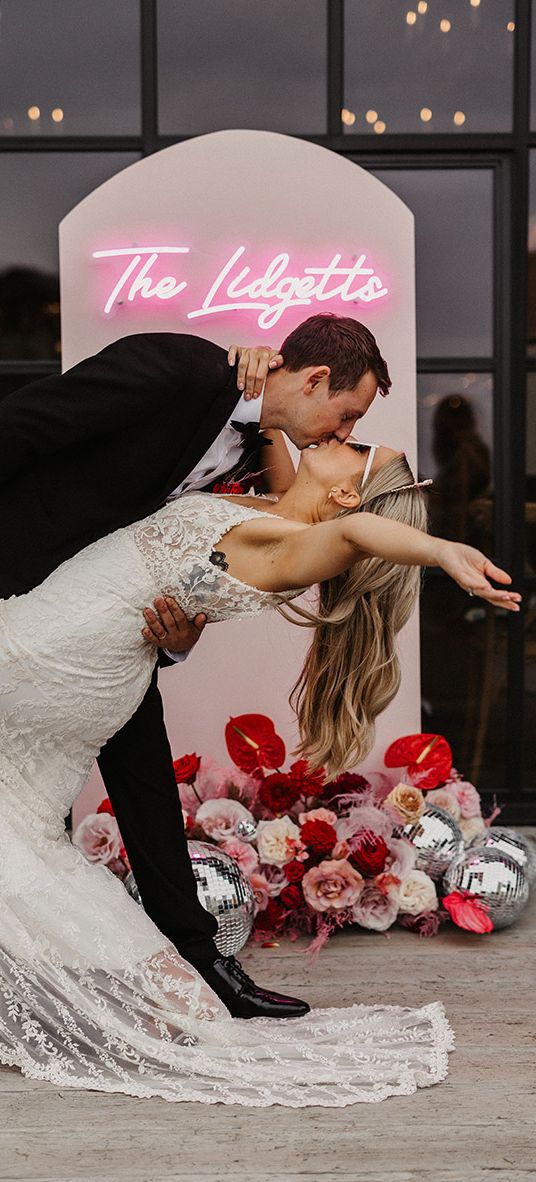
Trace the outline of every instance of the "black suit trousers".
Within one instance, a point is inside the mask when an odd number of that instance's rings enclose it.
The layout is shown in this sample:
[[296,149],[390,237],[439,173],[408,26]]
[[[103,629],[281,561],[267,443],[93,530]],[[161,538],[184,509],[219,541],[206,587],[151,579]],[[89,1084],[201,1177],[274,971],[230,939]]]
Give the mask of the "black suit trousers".
[[175,780],[171,750],[164,723],[162,699],[158,689],[156,666],[151,684],[137,711],[120,731],[116,732],[101,751],[98,762],[117,820],[146,912],[161,931],[187,960],[201,970],[211,964],[219,953],[213,938],[218,929],[217,919],[200,903],[188,850],[178,790]]

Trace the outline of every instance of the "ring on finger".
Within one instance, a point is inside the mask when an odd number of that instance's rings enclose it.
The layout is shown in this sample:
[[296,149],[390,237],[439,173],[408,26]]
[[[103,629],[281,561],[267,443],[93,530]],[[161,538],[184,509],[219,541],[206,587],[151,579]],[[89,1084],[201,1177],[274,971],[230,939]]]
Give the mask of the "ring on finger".
[[472,597],[474,597],[474,592],[472,589],[468,589],[468,595]]

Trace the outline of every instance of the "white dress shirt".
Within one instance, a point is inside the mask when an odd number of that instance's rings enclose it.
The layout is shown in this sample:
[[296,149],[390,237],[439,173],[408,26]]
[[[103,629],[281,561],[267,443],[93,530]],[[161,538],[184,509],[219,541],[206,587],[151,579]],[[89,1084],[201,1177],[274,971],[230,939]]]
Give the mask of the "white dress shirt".
[[[264,382],[259,398],[246,401],[243,394],[227,423],[193,470],[167,497],[168,502],[179,497],[182,493],[202,488],[208,483],[212,483],[216,476],[221,475],[233,468],[240,458],[243,446],[243,437],[231,424],[231,419],[245,424],[249,422],[260,422],[264,392],[266,382]],[[185,660],[189,652],[177,653],[165,649],[166,654],[175,662]]]
[[216,476],[221,475],[233,468],[240,458],[243,445],[243,437],[231,424],[231,419],[244,424],[252,422],[260,424],[265,385],[264,381],[260,397],[246,401],[243,395],[225,426],[193,470],[168,497],[168,501],[173,500],[184,492],[195,489],[200,489],[208,483],[212,483]]

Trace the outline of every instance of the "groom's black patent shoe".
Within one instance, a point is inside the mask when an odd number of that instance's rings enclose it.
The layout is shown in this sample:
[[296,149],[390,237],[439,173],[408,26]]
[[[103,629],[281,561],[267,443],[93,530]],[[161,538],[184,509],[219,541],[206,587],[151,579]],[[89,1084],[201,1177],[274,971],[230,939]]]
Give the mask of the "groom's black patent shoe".
[[290,1018],[302,1016],[310,1011],[310,1006],[304,1001],[268,990],[259,987],[245,971],[235,957],[221,955],[207,968],[198,970],[207,982],[229,1010],[233,1017],[248,1018],[259,1017]]

